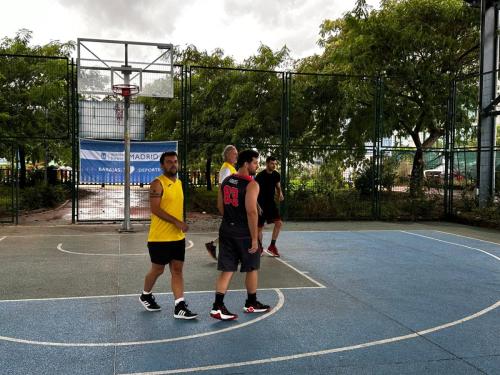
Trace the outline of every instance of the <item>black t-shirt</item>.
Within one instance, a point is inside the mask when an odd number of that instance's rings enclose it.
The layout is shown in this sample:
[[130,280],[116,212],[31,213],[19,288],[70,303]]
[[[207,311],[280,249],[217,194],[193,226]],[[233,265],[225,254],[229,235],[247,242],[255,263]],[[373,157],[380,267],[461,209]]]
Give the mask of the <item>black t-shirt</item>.
[[260,189],[259,191],[258,202],[270,202],[274,201],[274,199],[276,192],[276,186],[280,181],[280,175],[277,171],[273,171],[269,174],[266,169],[257,174],[255,179],[259,184]]
[[248,185],[253,179],[249,176],[245,176],[234,174],[226,178],[225,178],[220,187],[222,193],[224,209],[223,219],[221,224],[220,231],[225,234],[231,236],[238,236],[249,237],[250,233],[248,225],[248,219],[245,204],[246,190]]

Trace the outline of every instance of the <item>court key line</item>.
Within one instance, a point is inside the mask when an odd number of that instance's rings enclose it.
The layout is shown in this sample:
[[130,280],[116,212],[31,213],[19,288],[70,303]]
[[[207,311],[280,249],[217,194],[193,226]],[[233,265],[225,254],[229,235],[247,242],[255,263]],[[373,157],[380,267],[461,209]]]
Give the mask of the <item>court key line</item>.
[[[161,375],[182,373],[213,370],[262,364],[292,360],[310,357],[349,351],[411,339],[455,326],[479,317],[499,307],[500,301],[497,301],[496,303],[480,311],[461,319],[457,320],[424,330],[415,332],[411,334],[405,335],[348,346],[343,347],[311,352],[301,353],[293,355],[274,357],[249,361],[229,363],[217,365],[158,371],[123,374],[120,375]],[[474,250],[479,251],[500,261],[500,258],[483,250],[476,248],[447,241],[440,240],[435,238],[404,231],[399,231],[401,232],[434,240],[468,248]]]
[[[97,256],[139,256],[148,255],[148,253],[135,253],[127,254],[121,253],[121,254],[99,253],[85,253],[69,251],[62,248],[62,243],[57,244],[57,250],[58,250],[65,253],[76,255]],[[185,250],[191,249],[194,245],[193,241],[188,240],[188,245]]]
[[435,232],[446,234],[469,239],[482,242],[493,244],[499,246],[500,246],[500,243],[491,241],[489,241],[473,237],[462,235],[457,234],[455,233],[437,230],[432,230]]
[[142,341],[120,342],[96,343],[73,343],[51,342],[47,342],[31,340],[27,340],[4,336],[0,336],[0,340],[11,342],[34,345],[58,347],[107,347],[130,346],[153,344],[165,343],[185,340],[203,337],[223,333],[248,326],[252,324],[256,323],[273,315],[283,307],[285,299],[283,294],[280,289],[274,287],[273,291],[275,291],[278,296],[278,303],[272,310],[256,318],[249,321],[226,328],[214,331],[172,338]]
[[432,237],[414,233],[400,230],[402,231],[401,232],[411,235],[420,237],[434,240],[440,242],[449,244],[462,247],[481,252],[499,261],[500,261],[500,257],[499,257],[484,250],[477,248],[461,244],[443,240]]
[[277,257],[272,257],[276,260],[279,261],[290,268],[304,277],[310,281],[315,284],[320,288],[326,288],[326,286],[315,280],[304,272],[299,270],[295,267],[291,265],[287,262]]

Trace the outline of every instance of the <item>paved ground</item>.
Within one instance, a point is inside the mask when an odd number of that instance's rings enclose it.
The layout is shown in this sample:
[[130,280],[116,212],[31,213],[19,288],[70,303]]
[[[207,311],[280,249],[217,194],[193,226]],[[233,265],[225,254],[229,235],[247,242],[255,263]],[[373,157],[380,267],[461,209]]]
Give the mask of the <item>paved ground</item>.
[[[114,226],[0,226],[0,360],[2,371],[9,374],[159,374],[186,372],[217,374],[251,374],[500,374],[500,232],[449,224],[393,224],[373,222],[343,223],[288,223],[278,243],[283,254],[282,260],[263,257],[259,298],[273,306],[273,311],[263,315],[242,315],[238,321],[227,323],[215,321],[208,317],[216,274],[215,265],[206,254],[202,244],[216,234],[196,231],[201,225],[194,223],[187,239],[193,244],[187,251],[186,270],[186,295],[191,308],[201,314],[196,322],[175,321],[172,317],[172,298],[167,277],[162,277],[156,290],[163,311],[155,314],[144,311],[136,299],[149,261],[144,246],[147,227],[139,224],[135,234],[119,234]],[[245,297],[241,275],[236,275],[227,298],[227,305],[238,312]]]

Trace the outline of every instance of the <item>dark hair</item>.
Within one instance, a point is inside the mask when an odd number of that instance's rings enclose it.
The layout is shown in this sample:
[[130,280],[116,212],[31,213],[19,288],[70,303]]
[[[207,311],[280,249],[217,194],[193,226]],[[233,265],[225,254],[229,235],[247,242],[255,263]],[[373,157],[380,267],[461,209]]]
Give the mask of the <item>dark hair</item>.
[[162,154],[160,158],[160,164],[163,164],[165,157],[174,156],[178,157],[177,156],[177,152],[173,151],[169,151],[162,153]]
[[269,163],[271,161],[277,161],[276,157],[272,156],[270,156],[266,158],[266,163]]
[[243,151],[239,153],[237,163],[238,167],[242,167],[245,162],[250,163],[254,158],[258,158],[259,157],[259,153],[258,152],[254,150],[249,149]]

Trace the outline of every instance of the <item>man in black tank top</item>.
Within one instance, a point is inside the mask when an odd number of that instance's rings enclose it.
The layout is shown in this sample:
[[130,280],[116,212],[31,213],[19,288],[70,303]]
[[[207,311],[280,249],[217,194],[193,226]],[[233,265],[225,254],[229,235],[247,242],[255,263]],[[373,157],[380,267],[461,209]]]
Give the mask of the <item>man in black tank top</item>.
[[215,301],[210,314],[213,318],[223,320],[233,320],[237,318],[237,314],[230,313],[224,305],[224,297],[232,277],[240,263],[240,272],[246,272],[246,278],[245,283],[248,295],[243,310],[247,313],[267,312],[270,307],[259,302],[256,297],[258,281],[258,270],[260,266],[260,254],[258,250],[258,223],[257,200],[259,192],[259,186],[252,178],[255,174],[258,167],[259,154],[253,150],[244,150],[238,156],[238,173],[227,177],[219,187],[218,200],[217,206],[223,218],[219,231],[219,246],[218,269],[221,273],[217,279]]

